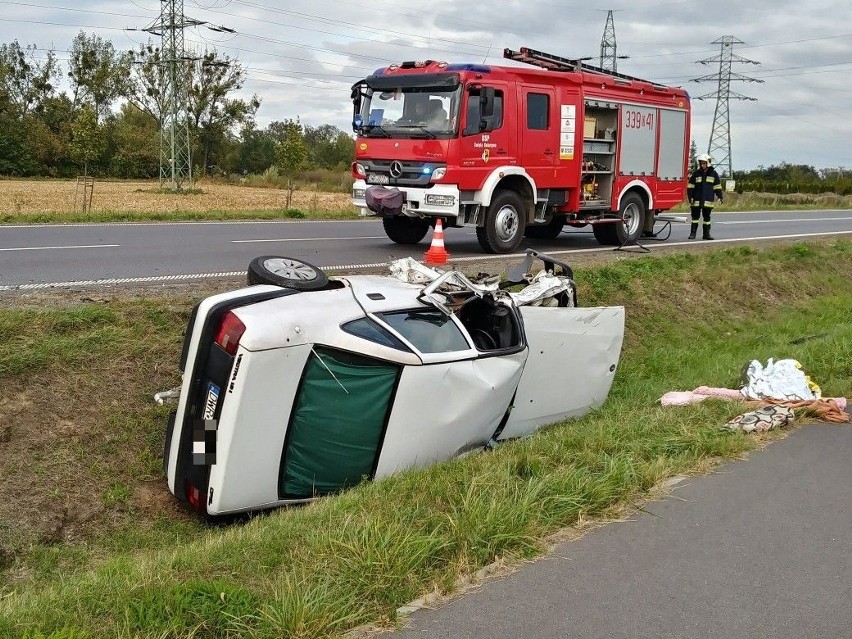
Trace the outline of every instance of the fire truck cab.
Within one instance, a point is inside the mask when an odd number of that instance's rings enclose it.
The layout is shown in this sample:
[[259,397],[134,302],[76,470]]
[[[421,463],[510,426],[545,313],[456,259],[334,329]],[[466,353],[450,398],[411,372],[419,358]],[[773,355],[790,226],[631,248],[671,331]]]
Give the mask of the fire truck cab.
[[609,245],[624,245],[653,230],[656,216],[682,201],[686,192],[690,110],[689,96],[683,89],[665,86],[523,47],[520,51],[504,50],[505,58],[532,64],[540,68],[434,62],[408,62],[383,68],[352,86],[353,126],[356,133],[352,202],[366,215],[381,215],[386,235],[397,244],[417,244],[440,217],[447,227],[475,226],[480,247],[488,253],[507,253],[516,249],[524,237],[555,239],[565,227],[591,225],[598,242]]

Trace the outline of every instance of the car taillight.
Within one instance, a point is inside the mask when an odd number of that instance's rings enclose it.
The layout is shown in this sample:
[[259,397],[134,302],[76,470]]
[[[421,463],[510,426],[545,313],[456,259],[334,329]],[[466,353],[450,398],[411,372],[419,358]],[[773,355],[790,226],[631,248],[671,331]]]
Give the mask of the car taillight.
[[223,316],[215,338],[215,343],[217,344],[230,355],[235,355],[241,337],[247,328],[242,322],[233,312],[229,311]]
[[206,512],[205,494],[188,481],[185,484],[187,500],[191,508],[202,513]]

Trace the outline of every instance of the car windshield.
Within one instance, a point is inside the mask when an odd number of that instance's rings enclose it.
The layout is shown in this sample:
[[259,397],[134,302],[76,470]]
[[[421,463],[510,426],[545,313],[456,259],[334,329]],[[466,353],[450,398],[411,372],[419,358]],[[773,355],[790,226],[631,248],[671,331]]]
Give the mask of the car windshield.
[[376,316],[409,342],[418,350],[423,353],[432,353],[462,351],[471,348],[461,331],[449,316],[436,309],[418,309],[412,310],[381,313]]
[[457,119],[456,115],[460,92],[458,88],[449,89],[445,87],[433,88],[415,87],[417,88],[403,88],[390,91],[376,91],[364,100],[362,107],[362,117],[365,124],[363,135],[379,137],[446,137],[454,131]]

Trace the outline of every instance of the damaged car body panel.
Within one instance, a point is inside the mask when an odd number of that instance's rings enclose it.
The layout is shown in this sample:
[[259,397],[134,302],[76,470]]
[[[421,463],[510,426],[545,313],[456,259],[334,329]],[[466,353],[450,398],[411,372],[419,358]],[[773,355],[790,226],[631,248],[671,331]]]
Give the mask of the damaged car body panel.
[[426,465],[451,458],[471,450],[485,447],[503,419],[521,376],[526,357],[525,353],[517,353],[505,358],[487,358],[404,369],[375,477],[384,476],[405,468]]
[[[548,424],[585,414],[605,401],[613,381],[621,349],[624,327],[624,307],[575,308],[548,308],[525,306],[520,309],[526,326],[529,343],[529,355],[508,421],[497,439],[502,440],[526,436],[543,424]],[[565,375],[566,371],[582,371],[582,375]],[[554,321],[553,313],[558,313],[559,319]]]
[[[269,267],[286,264],[263,283],[263,257],[252,261],[249,278],[255,285],[202,300],[192,312],[182,353],[183,382],[166,437],[164,464],[171,493],[207,517],[303,502],[406,469],[436,463],[508,439],[527,436],[541,426],[584,413],[605,401],[614,377],[624,330],[623,307],[577,308],[573,279],[550,271],[531,277],[519,293],[502,290],[496,277],[473,281],[456,271],[444,273],[405,259],[391,263],[391,276],[359,275],[329,278],[306,262],[269,256]],[[288,276],[305,272],[307,279],[289,284]]]

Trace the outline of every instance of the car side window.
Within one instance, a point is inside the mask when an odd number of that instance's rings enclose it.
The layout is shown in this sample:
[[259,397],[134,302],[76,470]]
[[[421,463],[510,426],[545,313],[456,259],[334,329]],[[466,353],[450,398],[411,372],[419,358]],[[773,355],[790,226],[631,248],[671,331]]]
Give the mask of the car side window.
[[414,309],[410,310],[382,313],[377,315],[380,319],[410,342],[416,349],[423,353],[435,353],[467,350],[471,348],[461,331],[449,316],[436,309]]
[[412,352],[404,343],[386,329],[374,321],[368,318],[360,318],[341,325],[341,329],[346,332],[356,336],[376,343],[385,346],[399,350],[408,352]]

